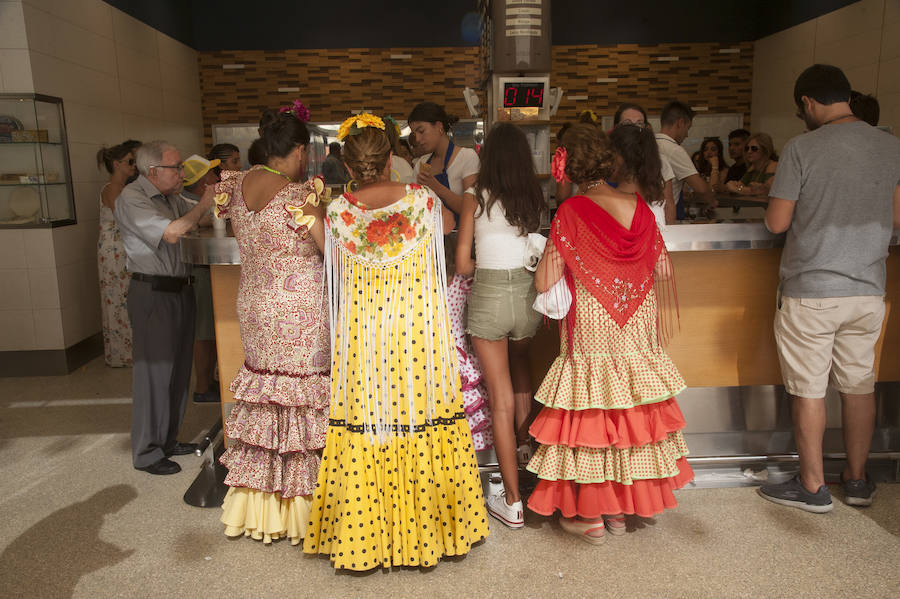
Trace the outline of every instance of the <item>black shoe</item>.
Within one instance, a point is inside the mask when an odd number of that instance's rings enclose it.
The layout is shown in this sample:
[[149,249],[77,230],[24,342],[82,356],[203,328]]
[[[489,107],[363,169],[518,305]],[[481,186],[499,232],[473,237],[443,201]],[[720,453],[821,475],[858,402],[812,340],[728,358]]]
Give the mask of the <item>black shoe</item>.
[[144,471],[156,475],[166,475],[175,474],[181,471],[181,468],[179,464],[166,458],[163,458],[148,466],[135,468],[138,470]]
[[778,504],[797,508],[814,513],[826,513],[832,511],[833,507],[830,494],[826,486],[822,485],[814,494],[805,489],[798,475],[783,483],[762,485],[758,490],[759,495],[768,500]]
[[183,443],[177,442],[168,456],[174,455],[179,456],[193,454],[196,450],[198,448],[198,444],[194,443]]
[[193,401],[196,403],[215,403],[220,402],[220,394],[218,389],[214,388],[210,388],[209,390],[203,393],[193,393]]
[[865,480],[853,479],[845,479],[842,471],[841,476],[841,481],[846,504],[853,506],[862,507],[871,506],[876,492],[876,486],[866,474]]

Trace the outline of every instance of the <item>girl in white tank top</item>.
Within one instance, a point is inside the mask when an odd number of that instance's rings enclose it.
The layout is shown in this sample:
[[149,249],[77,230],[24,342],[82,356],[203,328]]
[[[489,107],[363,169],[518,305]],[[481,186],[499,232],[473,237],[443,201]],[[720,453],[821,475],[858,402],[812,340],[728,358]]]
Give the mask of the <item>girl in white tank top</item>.
[[[455,264],[458,273],[475,276],[468,305],[467,331],[471,336],[476,354],[481,363],[491,405],[494,446],[500,467],[504,490],[486,497],[488,512],[510,528],[524,527],[524,512],[519,490],[518,468],[530,455],[528,429],[533,402],[528,363],[528,346],[542,319],[531,307],[536,295],[532,273],[525,269],[527,235],[538,230],[546,206],[540,185],[535,174],[530,147],[522,130],[511,123],[497,123],[488,134],[480,156],[480,167],[475,187],[465,194],[460,222]],[[474,241],[476,259],[471,258]]]

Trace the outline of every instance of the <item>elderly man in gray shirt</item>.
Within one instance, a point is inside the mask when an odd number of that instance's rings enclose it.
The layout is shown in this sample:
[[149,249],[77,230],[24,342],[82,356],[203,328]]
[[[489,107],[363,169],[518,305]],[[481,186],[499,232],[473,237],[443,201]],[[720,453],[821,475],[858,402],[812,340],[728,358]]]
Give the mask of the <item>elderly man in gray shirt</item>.
[[179,238],[207,218],[213,202],[213,187],[209,188],[197,205],[192,207],[179,196],[183,175],[182,158],[177,148],[163,141],[155,141],[143,145],[135,152],[139,177],[123,189],[115,204],[115,213],[126,254],[126,266],[132,277],[128,293],[127,306],[133,333],[133,401],[131,435],[134,468],[158,475],[173,474],[180,471],[180,466],[168,457],[191,453],[195,447],[190,444],[178,443],[176,437],[184,415],[190,382],[194,331],[195,301],[191,286],[190,267],[181,261],[178,244]]

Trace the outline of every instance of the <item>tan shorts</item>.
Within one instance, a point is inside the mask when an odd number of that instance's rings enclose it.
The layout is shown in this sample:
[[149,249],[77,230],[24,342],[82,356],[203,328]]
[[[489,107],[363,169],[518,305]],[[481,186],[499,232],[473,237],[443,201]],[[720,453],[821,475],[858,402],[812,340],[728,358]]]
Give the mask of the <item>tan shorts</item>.
[[533,337],[541,322],[541,314],[532,309],[532,305],[536,296],[533,273],[523,268],[509,270],[476,269],[472,289],[468,301],[467,333],[475,337],[493,341],[508,338],[512,340],[519,340]]
[[884,297],[880,296],[857,296],[834,298],[799,298],[783,297],[777,310],[774,323],[775,336],[785,388],[793,396],[808,398],[823,398],[830,382],[839,392],[853,394],[866,394],[874,391],[875,373],[874,369],[875,345],[880,335],[885,311]]

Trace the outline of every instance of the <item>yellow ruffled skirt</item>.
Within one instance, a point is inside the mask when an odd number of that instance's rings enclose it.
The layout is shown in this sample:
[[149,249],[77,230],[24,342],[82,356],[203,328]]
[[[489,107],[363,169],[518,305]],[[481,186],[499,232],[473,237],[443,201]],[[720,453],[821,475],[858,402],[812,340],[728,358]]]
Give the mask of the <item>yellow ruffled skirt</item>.
[[223,513],[221,520],[225,525],[225,534],[230,537],[247,536],[267,544],[282,538],[289,538],[292,546],[301,543],[306,531],[312,500],[312,495],[299,496],[283,499],[280,493],[271,493],[245,488],[231,487],[228,492],[223,503]]

